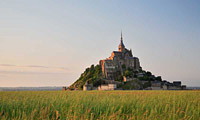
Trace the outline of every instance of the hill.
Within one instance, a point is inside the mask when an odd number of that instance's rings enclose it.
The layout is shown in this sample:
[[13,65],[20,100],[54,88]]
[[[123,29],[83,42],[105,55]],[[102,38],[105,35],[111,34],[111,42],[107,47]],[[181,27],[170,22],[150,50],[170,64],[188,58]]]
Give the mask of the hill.
[[83,85],[87,82],[94,85],[95,86],[97,86],[101,84],[101,79],[103,78],[102,75],[102,71],[100,65],[95,65],[97,66],[91,65],[90,67],[85,69],[85,70],[81,75],[77,81],[72,84],[72,85],[68,87],[68,90],[81,90],[83,89]]
[[[134,69],[128,68],[129,69],[124,68],[122,75],[119,71],[117,79],[114,81],[118,82],[117,88],[120,89],[124,90],[139,89],[144,89],[151,86],[151,81],[162,81],[162,79],[160,76],[156,77],[150,72],[148,70],[147,72],[143,70],[137,71],[132,70]],[[68,90],[83,90],[83,87],[86,83],[91,84],[95,87],[98,87],[99,85],[106,84],[107,80],[108,82],[109,80],[104,79],[102,73],[102,69],[100,65],[95,65],[97,66],[92,65],[91,66],[85,69],[85,70],[78,79],[78,80],[74,82],[71,86],[68,87]],[[124,82],[124,77],[127,79],[129,79],[129,81]]]

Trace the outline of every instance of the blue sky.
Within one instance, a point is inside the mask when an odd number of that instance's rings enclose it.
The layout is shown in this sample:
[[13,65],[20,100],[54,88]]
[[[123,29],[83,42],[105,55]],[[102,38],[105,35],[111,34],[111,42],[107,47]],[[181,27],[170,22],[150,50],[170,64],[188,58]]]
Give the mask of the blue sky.
[[126,47],[132,49],[134,56],[139,57],[143,69],[150,71],[156,75],[161,75],[163,79],[171,81],[176,80],[180,80],[185,84],[189,86],[200,86],[200,53],[199,55],[200,47],[200,0],[167,0],[169,1],[153,0],[149,1],[145,0],[112,0],[108,1],[104,0],[98,1],[87,0],[81,1],[67,0],[36,0],[32,1],[22,0],[19,1],[7,0],[5,1],[0,1],[0,83],[0,87],[17,86],[60,86],[69,85],[75,81],[86,68],[92,64],[98,64],[99,60],[109,57],[112,51],[117,49],[120,39],[120,32],[123,31],[124,42]]

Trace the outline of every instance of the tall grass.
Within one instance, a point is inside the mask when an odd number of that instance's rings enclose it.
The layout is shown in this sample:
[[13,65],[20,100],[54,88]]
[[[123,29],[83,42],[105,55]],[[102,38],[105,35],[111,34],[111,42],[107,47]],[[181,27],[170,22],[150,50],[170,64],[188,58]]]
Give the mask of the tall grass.
[[143,119],[154,120],[169,120],[185,119],[200,120],[200,91],[85,91],[36,91],[21,91],[19,92],[0,92],[0,119],[12,120],[25,119],[29,120],[33,119],[35,120],[42,119],[73,119],[77,120],[81,119],[85,120],[86,119],[102,119],[109,120],[117,119],[121,120],[130,119],[135,119],[139,120]]

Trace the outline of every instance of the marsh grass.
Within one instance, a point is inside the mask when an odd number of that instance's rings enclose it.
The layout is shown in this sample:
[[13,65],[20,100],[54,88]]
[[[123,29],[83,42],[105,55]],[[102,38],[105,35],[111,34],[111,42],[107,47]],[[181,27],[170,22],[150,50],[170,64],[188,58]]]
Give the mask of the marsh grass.
[[200,91],[85,91],[87,92],[81,91],[19,91],[17,92],[0,92],[0,119],[17,120],[21,119],[32,120],[44,120],[48,119],[52,120],[61,119],[77,120],[84,119],[82,120],[98,119],[111,120],[116,119],[120,120],[133,119],[142,120],[140,119],[157,120],[174,120],[181,119],[196,120],[200,119]]

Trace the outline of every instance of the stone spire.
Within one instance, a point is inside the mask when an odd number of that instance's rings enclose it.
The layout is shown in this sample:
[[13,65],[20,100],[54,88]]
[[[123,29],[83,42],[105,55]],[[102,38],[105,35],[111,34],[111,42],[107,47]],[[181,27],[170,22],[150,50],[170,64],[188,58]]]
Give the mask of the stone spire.
[[121,36],[120,43],[118,47],[118,50],[122,52],[124,49],[125,51],[125,46],[123,42],[122,32],[121,31]]
[[121,42],[123,43],[122,30],[121,32]]

